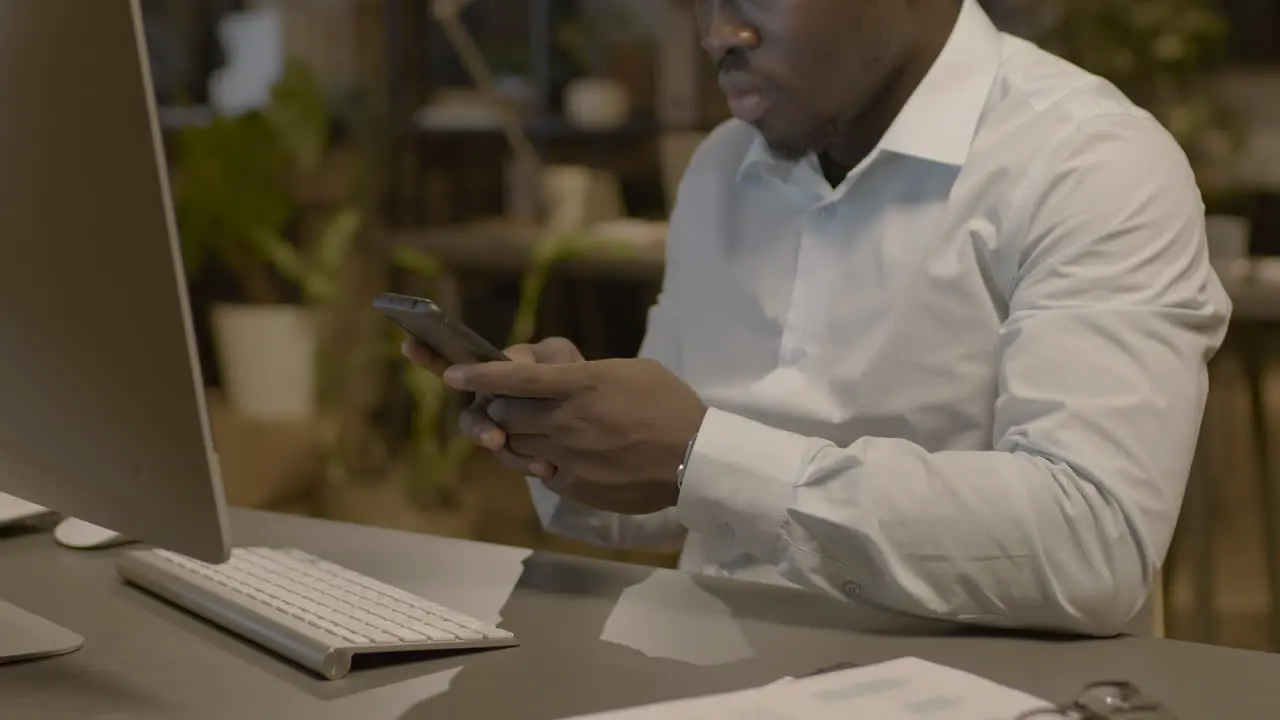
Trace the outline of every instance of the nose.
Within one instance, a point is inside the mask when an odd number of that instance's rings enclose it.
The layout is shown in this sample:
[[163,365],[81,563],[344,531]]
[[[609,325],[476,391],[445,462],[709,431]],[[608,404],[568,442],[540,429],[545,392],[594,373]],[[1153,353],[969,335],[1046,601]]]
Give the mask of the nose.
[[746,21],[736,7],[737,0],[704,0],[700,5],[703,17],[702,46],[708,54],[717,59],[735,50],[744,50],[755,49],[760,43],[759,33],[756,28]]

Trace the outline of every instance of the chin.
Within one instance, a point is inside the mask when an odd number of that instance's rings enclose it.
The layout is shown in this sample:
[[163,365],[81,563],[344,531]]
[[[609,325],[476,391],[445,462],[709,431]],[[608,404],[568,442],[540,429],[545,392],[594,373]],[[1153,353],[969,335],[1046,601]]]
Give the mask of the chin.
[[814,151],[814,145],[811,133],[805,132],[789,131],[776,125],[761,122],[754,125],[773,154],[781,159],[792,162],[799,161]]
[[765,142],[773,154],[779,158],[791,162],[796,162],[807,156],[812,150],[807,143],[798,142],[794,139],[778,137],[762,132]]

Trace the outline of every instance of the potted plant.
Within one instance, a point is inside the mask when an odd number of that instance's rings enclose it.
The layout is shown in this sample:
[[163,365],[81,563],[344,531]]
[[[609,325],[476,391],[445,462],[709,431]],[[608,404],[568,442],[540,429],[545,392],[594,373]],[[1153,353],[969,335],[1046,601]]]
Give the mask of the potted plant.
[[1190,158],[1210,211],[1208,222],[1210,249],[1217,256],[1247,254],[1248,220],[1235,214],[1240,202],[1231,183],[1240,143],[1239,131],[1214,87],[1215,74],[1220,66],[1230,25],[1213,0],[1060,0],[1039,7],[1037,38],[1046,48],[1111,81],[1134,102],[1151,112],[1177,139]]
[[1219,68],[1230,25],[1212,0],[1131,0],[1119,3],[1106,0],[1061,0],[1050,5],[1050,14],[1044,21],[1046,47],[1088,70],[1110,80],[1133,101],[1154,114],[1184,146],[1203,182],[1215,187],[1221,184],[1225,152],[1233,146],[1234,131],[1213,86],[1214,73]]
[[213,331],[227,398],[233,408],[246,416],[271,419],[305,419],[316,414],[320,308],[335,296],[347,256],[363,225],[363,213],[343,189],[325,188],[333,156],[328,106],[313,76],[305,66],[291,62],[273,92],[267,107],[235,116],[217,117],[208,125],[184,129],[176,138],[175,205],[189,274],[200,273],[211,260],[229,271],[237,281],[239,297],[218,304],[212,309]]
[[604,38],[618,35],[628,27],[628,19],[620,9],[595,19],[582,17],[562,23],[556,31],[556,42],[575,64],[579,75],[569,82],[564,89],[563,102],[565,118],[573,125],[588,130],[609,130],[624,125],[631,116],[631,98],[626,86],[622,81],[606,72],[607,64],[604,60],[604,47],[609,43]]
[[493,74],[493,89],[498,99],[502,102],[508,103],[522,120],[532,115],[538,104],[538,89],[532,79],[529,54],[526,48],[516,44],[495,44],[487,47],[484,53]]

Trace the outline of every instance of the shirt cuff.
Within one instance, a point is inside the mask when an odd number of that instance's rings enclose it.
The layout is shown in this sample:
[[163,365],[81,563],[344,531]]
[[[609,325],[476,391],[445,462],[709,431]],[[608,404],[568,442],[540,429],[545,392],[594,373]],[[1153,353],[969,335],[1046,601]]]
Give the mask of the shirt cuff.
[[554,532],[556,528],[556,517],[562,502],[561,497],[547,489],[540,478],[529,475],[526,479],[530,492],[532,503],[542,526],[550,532]]
[[773,428],[733,414],[711,409],[706,414],[685,469],[677,510],[681,522],[690,530],[710,539],[730,544],[764,561],[773,561],[780,556],[785,538],[783,530],[799,483],[813,451],[810,438]]

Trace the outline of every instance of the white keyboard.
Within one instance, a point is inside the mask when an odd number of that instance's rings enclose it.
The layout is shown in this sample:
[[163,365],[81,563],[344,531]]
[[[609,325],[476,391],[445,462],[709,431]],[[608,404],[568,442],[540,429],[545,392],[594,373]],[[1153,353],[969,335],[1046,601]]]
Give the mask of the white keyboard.
[[296,549],[236,548],[227,564],[211,565],[161,549],[127,552],[116,566],[121,577],[332,680],[348,675],[355,655],[415,651],[445,651],[518,645],[513,634]]
[[4,493],[0,493],[0,527],[23,522],[50,514],[50,511],[43,507]]

